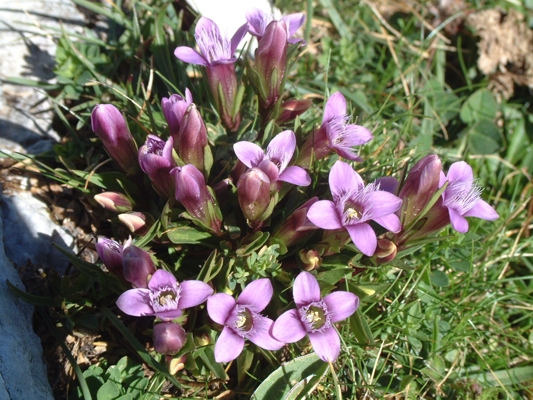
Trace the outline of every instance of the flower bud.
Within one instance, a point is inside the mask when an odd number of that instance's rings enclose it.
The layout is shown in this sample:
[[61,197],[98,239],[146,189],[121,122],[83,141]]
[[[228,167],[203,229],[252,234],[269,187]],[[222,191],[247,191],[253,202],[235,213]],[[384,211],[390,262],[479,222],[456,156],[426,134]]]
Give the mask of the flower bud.
[[158,353],[172,355],[180,351],[186,341],[187,337],[185,330],[178,324],[171,322],[163,322],[155,325],[153,329],[153,336],[154,348]]
[[292,99],[282,103],[280,108],[281,110],[280,114],[276,120],[276,124],[280,125],[286,122],[294,120],[298,116],[302,114],[309,109],[312,104],[312,99],[302,99],[300,100]]
[[141,235],[147,232],[149,228],[153,225],[153,220],[148,216],[140,212],[131,212],[129,213],[124,213],[118,215],[119,220],[126,225],[131,232]]
[[163,98],[161,101],[162,110],[169,127],[170,134],[174,139],[176,146],[178,145],[178,138],[183,119],[188,107],[192,104],[193,101],[191,93],[188,88],[185,91],[185,98],[177,94],[173,94],[168,98]]
[[239,88],[234,63],[222,63],[206,66],[207,79],[223,124],[228,129],[232,132],[236,132],[241,122],[240,105],[242,98],[239,94]]
[[287,29],[285,21],[271,21],[267,27],[264,34],[259,41],[256,53],[256,70],[259,76],[261,84],[260,96],[262,107],[266,109],[274,105],[278,100],[280,96],[281,87],[285,74],[287,59]]
[[149,177],[156,191],[163,197],[167,199],[174,196],[175,188],[175,179],[171,176],[170,171],[177,166],[172,154],[174,140],[172,136],[166,142],[154,135],[148,135],[145,144],[140,148],[138,157],[141,168]]
[[95,245],[97,253],[104,264],[109,271],[119,276],[123,277],[123,246],[117,242],[113,240],[105,238],[98,238],[96,245]]
[[321,266],[322,262],[322,258],[319,251],[314,249],[309,250],[300,250],[298,254],[299,254],[300,259],[304,265],[304,270],[308,271],[317,270]]
[[212,165],[206,165],[205,155],[207,151],[211,152],[208,143],[207,130],[204,122],[199,112],[194,104],[191,104],[188,109],[183,118],[179,136],[178,154],[184,163],[193,165],[202,172],[206,172],[210,167]]
[[189,164],[182,167],[177,167],[170,172],[174,174],[176,182],[176,188],[175,197],[184,207],[191,218],[205,228],[216,234],[220,234],[221,219],[221,214],[217,204],[213,196],[206,185],[204,175],[193,165]]
[[156,270],[153,262],[149,254],[145,251],[133,245],[129,245],[123,248],[123,260],[122,262],[124,274],[124,278],[136,288],[148,288],[147,284],[149,279]]
[[93,110],[91,116],[92,129],[99,137],[102,141],[105,148],[109,155],[122,169],[128,173],[134,172],[138,165],[137,160],[137,147],[133,137],[129,131],[125,119],[115,106],[108,104],[99,104]]
[[399,196],[403,201],[400,211],[400,218],[403,226],[407,226],[410,222],[414,221],[430,200],[439,187],[439,181],[442,168],[442,163],[437,155],[431,154],[418,161],[409,172],[407,177],[400,191]]
[[237,184],[237,190],[239,203],[244,215],[249,222],[256,222],[263,221],[271,215],[267,211],[271,202],[270,191],[270,181],[268,177],[263,171],[258,168],[251,168],[241,176]]
[[397,253],[397,248],[396,244],[391,241],[387,239],[378,239],[377,244],[377,248],[374,255],[378,264],[383,264],[392,261],[395,257]]
[[94,196],[94,199],[104,208],[111,211],[118,212],[125,212],[132,211],[132,204],[128,197],[123,194],[115,192],[104,192]]

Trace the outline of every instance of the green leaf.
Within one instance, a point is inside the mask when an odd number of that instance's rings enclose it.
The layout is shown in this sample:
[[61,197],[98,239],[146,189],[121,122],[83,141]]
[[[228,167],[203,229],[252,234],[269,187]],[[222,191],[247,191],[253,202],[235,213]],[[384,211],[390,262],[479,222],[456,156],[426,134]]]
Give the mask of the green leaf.
[[450,285],[448,277],[444,272],[438,270],[431,272],[430,279],[432,284],[438,287],[446,287]]
[[506,370],[490,371],[482,373],[469,375],[467,379],[476,380],[482,383],[493,385],[511,385],[526,382],[533,380],[533,366],[526,366],[522,367],[517,367]]
[[170,241],[176,244],[196,244],[203,240],[211,237],[212,235],[207,232],[200,231],[190,226],[181,226],[176,228],[171,229],[164,232],[167,236]]
[[365,316],[361,312],[359,308],[349,319],[350,328],[359,343],[367,345],[374,345],[374,339],[371,330],[366,321]]
[[[304,392],[304,388],[310,389],[306,383],[312,383],[314,388],[318,382],[325,374],[328,369],[329,365],[321,360],[316,354],[312,353],[295,359],[283,364],[265,379],[252,395],[250,399],[257,400],[266,400],[277,399],[284,400],[296,398],[290,393],[294,387],[298,385],[302,390],[295,395],[304,395],[309,393],[309,389]],[[307,385],[300,387],[302,381]],[[315,384],[314,377],[318,378]]]
[[197,350],[195,353],[195,356],[199,356],[200,358],[213,374],[218,378],[222,380],[226,380],[227,376],[223,367],[220,363],[216,362],[214,356],[213,346],[207,346]]
[[491,154],[499,151],[502,147],[502,137],[499,129],[494,122],[487,120],[481,120],[467,129],[466,133],[470,151],[473,154]]
[[492,93],[486,89],[480,89],[474,93],[466,100],[461,109],[460,113],[460,117],[462,121],[468,124],[485,120],[494,121],[498,109],[498,105]]
[[247,241],[245,245],[241,247],[236,250],[236,254],[239,256],[245,256],[257,251],[265,244],[269,237],[269,232],[264,232],[258,231],[253,234]]
[[17,297],[30,304],[35,306],[50,307],[56,307],[61,305],[62,300],[44,296],[39,296],[28,293],[12,284],[9,280],[6,280],[6,283],[9,288]]
[[108,381],[98,389],[97,396],[97,400],[112,400],[121,395],[120,391],[118,387],[115,383],[111,381]]

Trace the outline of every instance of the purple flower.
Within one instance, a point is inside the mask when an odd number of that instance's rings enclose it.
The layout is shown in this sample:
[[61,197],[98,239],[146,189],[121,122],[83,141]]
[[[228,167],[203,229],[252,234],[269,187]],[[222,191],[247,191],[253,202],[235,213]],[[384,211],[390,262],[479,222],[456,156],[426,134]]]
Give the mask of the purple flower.
[[150,256],[147,252],[140,248],[131,244],[131,238],[126,243],[122,252],[122,262],[125,279],[137,288],[147,288],[149,279],[156,271],[155,266]]
[[175,49],[174,55],[179,59],[185,62],[208,67],[220,64],[232,64],[238,59],[234,57],[235,51],[241,41],[248,31],[248,23],[241,26],[229,41],[222,35],[217,24],[209,18],[201,17],[198,22],[195,29],[195,38],[199,48],[199,52],[187,46],[181,46]]
[[133,172],[138,168],[137,159],[137,148],[133,137],[129,131],[128,127],[124,118],[118,109],[114,106],[110,104],[101,104],[95,106],[91,115],[91,120],[92,130],[98,135],[110,157],[125,171],[129,173]]
[[132,289],[125,292],[119,297],[116,303],[120,310],[129,315],[136,316],[155,316],[165,321],[169,321],[182,315],[182,310],[188,308],[196,306],[204,302],[213,292],[212,288],[204,282],[196,280],[191,280],[178,283],[173,274],[167,271],[159,269],[154,273],[148,283],[148,287]]
[[168,98],[163,98],[161,101],[162,110],[169,127],[170,134],[174,138],[176,145],[178,142],[178,136],[184,116],[188,108],[193,102],[192,95],[189,89],[186,87],[185,94],[185,98],[177,94],[173,94]]
[[234,144],[234,150],[239,160],[249,168],[257,167],[267,175],[272,183],[282,181],[301,186],[307,186],[311,183],[311,179],[307,173],[303,168],[296,166],[287,167],[294,153],[296,146],[296,139],[293,131],[288,130],[280,133],[272,139],[267,148],[266,154],[258,145],[251,142],[242,141]]
[[220,210],[215,200],[215,197],[211,189],[207,187],[203,174],[192,164],[188,164],[182,167],[177,167],[170,172],[175,176],[176,184],[175,198],[184,206],[191,219],[205,228],[218,235],[222,233],[220,230],[222,218]]
[[334,230],[343,228],[347,230],[353,242],[362,253],[368,256],[372,256],[376,250],[377,242],[377,236],[368,221],[373,220],[390,231],[397,232],[402,228],[398,216],[394,214],[400,207],[402,202],[399,198],[392,194],[381,190],[374,184],[365,185],[359,174],[348,164],[339,160],[333,166],[329,175],[329,184],[332,195],[333,201],[323,200],[317,202],[310,207],[307,215],[310,221],[322,229]]
[[124,276],[123,271],[123,246],[117,242],[113,240],[105,238],[99,238],[95,246],[98,254],[100,258],[108,270],[122,277]]
[[219,113],[223,123],[227,128],[233,131],[237,130],[241,120],[240,111],[240,102],[238,94],[238,83],[234,63],[238,60],[234,56],[235,50],[248,30],[248,23],[241,26],[230,40],[222,36],[219,27],[211,20],[202,16],[195,27],[195,36],[200,52],[189,47],[183,46],[176,48],[174,55],[182,61],[206,67],[207,79]]
[[273,294],[273,288],[269,279],[264,278],[253,281],[241,293],[237,300],[225,293],[218,293],[211,296],[207,301],[207,311],[213,321],[224,326],[222,332],[215,345],[215,361],[220,362],[228,362],[237,358],[244,348],[246,338],[258,346],[267,350],[278,350],[285,344],[271,337],[270,332],[273,321],[259,314],[269,303]]
[[296,277],[293,287],[293,295],[297,308],[285,312],[275,321],[272,327],[272,335],[282,342],[291,343],[299,341],[307,334],[316,353],[324,361],[335,361],[340,353],[340,338],[333,325],[334,323],[345,319],[352,315],[357,309],[359,305],[359,299],[355,294],[344,291],[337,291],[326,296],[322,299],[320,295],[320,288],[315,277],[308,272],[303,271]]
[[175,192],[175,179],[170,175],[170,171],[177,166],[172,154],[174,140],[171,135],[166,142],[154,135],[148,134],[145,145],[140,148],[138,157],[141,168],[149,177],[153,185],[157,192],[167,199],[173,197]]
[[155,325],[153,329],[153,337],[154,347],[157,352],[161,354],[173,355],[180,351],[185,343],[187,338],[185,330],[178,324],[171,322],[163,322]]
[[[263,37],[268,25],[273,21],[277,19],[271,13],[267,13],[262,10],[257,8],[254,8],[246,12],[246,18],[249,24],[249,33],[255,36],[259,39]],[[301,13],[294,13],[282,17],[279,20],[284,22],[286,26],[287,36],[289,43],[297,43],[303,41],[300,39],[292,38],[298,29],[302,26],[305,21],[305,14]]]
[[350,117],[346,114],[347,108],[346,101],[342,93],[336,91],[329,99],[326,104],[321,127],[306,140],[301,150],[298,164],[305,166],[309,165],[312,158],[317,159],[325,158],[332,150],[342,157],[352,161],[361,161],[361,158],[354,152],[353,147],[362,145],[370,141],[373,137],[370,131],[364,127],[354,124],[349,124]]
[[482,188],[474,181],[472,168],[465,161],[461,161],[452,164],[449,169],[447,177],[442,171],[439,187],[442,187],[447,180],[449,183],[443,194],[443,206],[448,209],[450,219],[452,228],[461,233],[467,232],[469,227],[468,223],[465,217],[475,217],[487,220],[496,220],[500,216],[488,203],[481,199]]

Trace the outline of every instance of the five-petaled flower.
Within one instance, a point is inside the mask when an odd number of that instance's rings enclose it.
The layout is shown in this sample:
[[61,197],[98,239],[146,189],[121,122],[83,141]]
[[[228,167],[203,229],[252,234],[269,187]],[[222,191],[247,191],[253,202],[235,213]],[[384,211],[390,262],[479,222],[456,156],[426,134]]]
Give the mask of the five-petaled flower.
[[485,201],[480,198],[482,189],[474,180],[472,168],[464,161],[452,163],[449,169],[447,177],[442,171],[439,186],[442,187],[447,180],[449,183],[442,196],[443,200],[443,205],[448,209],[451,225],[458,232],[463,233],[467,232],[469,227],[468,222],[464,217],[475,217],[487,220],[496,220],[499,216],[497,212]]
[[182,310],[188,308],[196,306],[204,302],[213,292],[212,288],[204,282],[196,280],[190,280],[179,283],[172,273],[161,269],[154,272],[148,283],[147,288],[138,288],[129,290],[123,293],[118,299],[116,303],[120,310],[129,315],[136,316],[155,316],[164,321],[169,321],[182,315]]
[[324,200],[318,201],[311,206],[307,215],[310,221],[322,229],[333,230],[343,228],[347,230],[353,242],[362,253],[368,256],[372,256],[376,250],[377,242],[377,236],[368,221],[373,220],[390,231],[397,232],[402,228],[398,216],[394,214],[401,206],[402,200],[390,193],[379,190],[378,185],[372,184],[365,186],[363,181],[359,174],[348,164],[339,160],[333,166],[329,175],[329,184],[332,195],[334,201]]
[[273,138],[267,147],[266,153],[255,143],[244,141],[238,142],[234,144],[234,150],[239,160],[249,168],[257,167],[267,175],[271,183],[282,181],[301,186],[308,186],[311,182],[309,175],[303,168],[296,166],[288,166],[296,148],[296,139],[293,131],[287,130],[280,133]]
[[296,277],[293,287],[293,296],[297,308],[285,312],[275,321],[272,327],[272,335],[277,339],[283,342],[290,343],[296,342],[308,335],[314,350],[322,360],[334,362],[340,354],[340,338],[333,325],[336,322],[346,319],[356,311],[359,305],[359,299],[355,294],[344,291],[336,291],[321,298],[319,285],[315,277],[308,272],[303,271]]
[[207,311],[212,320],[219,324],[224,326],[222,332],[215,345],[215,358],[217,362],[228,362],[237,358],[244,348],[245,338],[260,347],[269,350],[278,350],[285,344],[271,337],[270,331],[273,321],[259,314],[269,303],[273,294],[273,288],[269,279],[264,278],[253,281],[241,293],[237,300],[225,293],[218,293],[211,296],[207,301]]
[[335,92],[327,101],[325,108],[321,127],[307,138],[300,152],[298,164],[305,167],[309,165],[313,157],[318,160],[323,158],[333,151],[343,158],[353,161],[363,161],[354,150],[354,147],[362,145],[370,141],[373,137],[371,132],[365,127],[349,123],[351,117],[347,115],[347,106],[345,97],[339,92]]

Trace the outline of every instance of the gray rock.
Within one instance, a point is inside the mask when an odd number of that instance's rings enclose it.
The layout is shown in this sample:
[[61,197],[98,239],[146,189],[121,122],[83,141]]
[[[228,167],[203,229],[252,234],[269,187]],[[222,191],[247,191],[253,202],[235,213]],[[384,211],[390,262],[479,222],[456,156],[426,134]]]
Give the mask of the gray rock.
[[19,288],[24,289],[21,281],[15,269],[6,256],[4,250],[4,241],[6,235],[2,234],[4,226],[0,217],[0,312],[1,316],[0,321],[0,378],[0,399],[7,400],[21,400],[25,399],[46,400],[53,399],[52,393],[46,377],[46,370],[42,358],[41,342],[32,330],[32,317],[33,307],[19,299],[10,291],[6,284],[6,279]]

